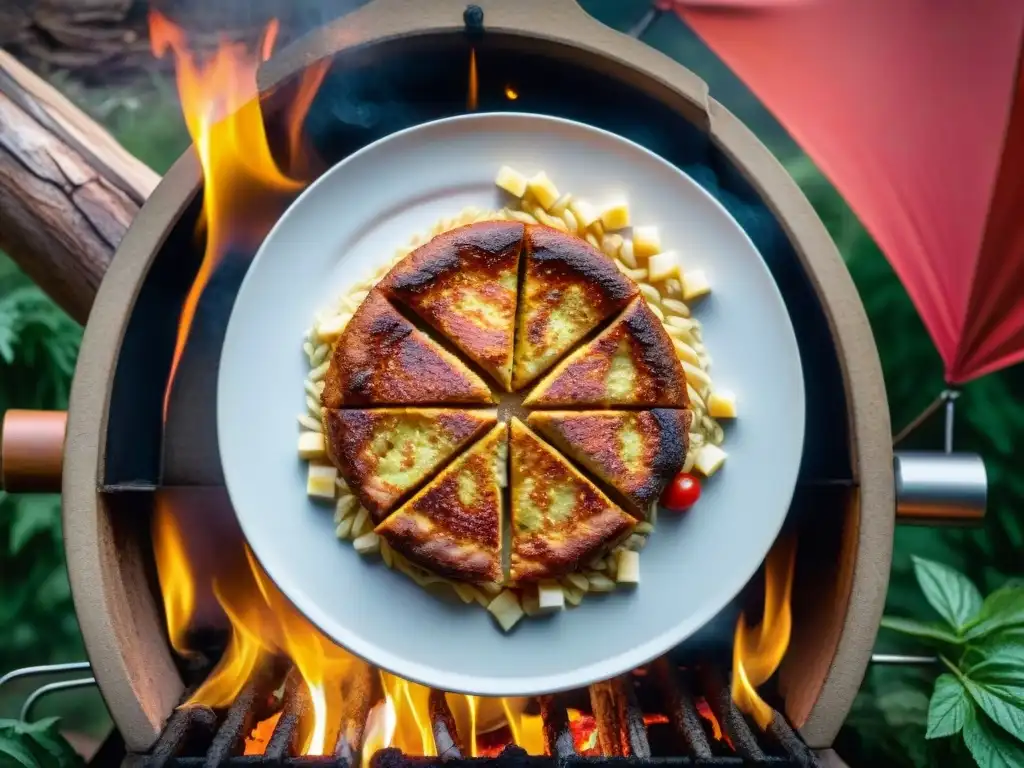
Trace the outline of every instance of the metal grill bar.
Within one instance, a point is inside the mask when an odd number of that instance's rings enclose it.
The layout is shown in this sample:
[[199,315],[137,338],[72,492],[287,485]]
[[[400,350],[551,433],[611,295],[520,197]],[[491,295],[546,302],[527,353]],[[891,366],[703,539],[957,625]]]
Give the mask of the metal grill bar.
[[607,756],[649,758],[651,753],[642,711],[639,707],[631,676],[624,676],[590,686],[591,705],[597,725],[598,737],[602,752]]
[[567,708],[563,696],[559,695],[541,696],[539,701],[544,730],[547,755],[563,759],[577,755],[567,713]]
[[384,698],[380,683],[380,675],[375,668],[366,667],[348,678],[342,692],[345,709],[342,714],[340,731],[333,752],[336,757],[354,765],[360,761],[365,727],[371,709]]
[[710,666],[701,666],[699,673],[706,699],[713,713],[738,754],[755,761],[765,761],[766,755],[758,744],[757,739],[744,718],[733,703],[730,689],[717,669]]
[[[623,768],[681,768],[685,766],[786,765],[807,768],[819,765],[815,757],[778,712],[764,735],[754,730],[733,704],[724,674],[712,664],[685,671],[663,658],[644,670],[593,685],[588,690],[538,697],[547,756],[531,756],[515,745],[508,745],[497,758],[476,758],[473,765],[497,768],[555,768],[552,758],[582,768],[600,768],[610,758],[624,760]],[[271,661],[264,664],[228,710],[218,729],[216,714],[207,707],[189,706],[175,710],[151,754],[129,756],[123,768],[240,768],[244,766],[318,766],[322,768],[359,768],[367,717],[384,695],[377,670],[369,668],[346,679],[342,685],[343,712],[327,727],[338,729],[327,734],[325,757],[301,756],[300,729],[307,720],[312,700],[297,669],[288,670],[281,699],[272,696],[285,672]],[[372,756],[372,768],[464,768],[466,751],[444,691],[432,691],[427,702],[438,757],[406,755],[396,749],[383,749]],[[597,726],[601,757],[578,756],[568,709],[586,710],[588,704]],[[281,714],[262,756],[242,756],[246,738],[255,725],[277,712]],[[729,742],[711,742],[696,702],[703,695]],[[655,756],[644,713],[661,716],[653,721],[667,724],[674,754],[663,755],[667,747],[663,730]]]
[[429,709],[436,749],[439,757],[444,760],[460,759],[463,755],[459,740],[459,736],[452,713],[446,699],[446,695],[443,691],[432,690],[429,697]]
[[311,703],[308,690],[297,670],[293,669],[287,679],[281,716],[275,727],[264,753],[264,757],[271,762],[279,761],[300,751],[303,745],[297,743],[298,737],[298,726],[311,708]]
[[680,746],[693,754],[696,758],[707,759],[712,757],[712,751],[704,730],[702,719],[696,708],[696,704],[688,686],[681,685],[677,668],[662,657],[652,665],[651,671],[660,690],[665,706],[667,716]]

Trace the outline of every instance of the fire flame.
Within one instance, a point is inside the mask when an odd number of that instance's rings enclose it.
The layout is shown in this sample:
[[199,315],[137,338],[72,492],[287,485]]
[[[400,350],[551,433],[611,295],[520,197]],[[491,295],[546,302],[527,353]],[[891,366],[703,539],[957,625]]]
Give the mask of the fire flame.
[[467,97],[467,111],[476,111],[478,108],[478,81],[477,64],[475,52],[475,48],[472,48],[470,54]]
[[195,604],[195,589],[178,523],[170,506],[157,497],[151,533],[153,539],[158,579],[163,597],[166,624],[170,642],[175,651],[182,655],[188,655],[187,633]]
[[[171,51],[175,59],[177,85],[186,124],[202,168],[204,181],[203,209],[199,224],[206,234],[206,249],[197,275],[183,305],[164,402],[165,420],[173,383],[200,298],[221,260],[231,247],[256,248],[278,217],[288,199],[306,185],[282,171],[272,155],[257,94],[256,75],[259,64],[270,56],[279,29],[275,20],[267,27],[257,55],[239,43],[223,41],[210,59],[201,62],[189,48],[184,31],[154,9],[149,16],[151,46],[157,58]],[[325,62],[307,68],[286,119],[289,147],[293,166],[300,154],[301,126],[327,68]]]
[[[285,118],[289,168],[283,171],[272,154],[257,95],[256,70],[270,56],[279,30],[275,22],[267,28],[256,52],[225,40],[209,58],[201,60],[189,48],[185,33],[155,10],[150,15],[151,44],[156,57],[171,52],[175,58],[177,83],[185,120],[202,168],[204,184],[203,207],[198,234],[205,236],[205,249],[200,268],[182,309],[164,404],[164,419],[176,374],[201,297],[223,257],[233,248],[254,251],[290,200],[306,184],[297,174],[310,166],[302,154],[302,124],[327,69],[325,62],[306,69]],[[230,623],[229,641],[219,662],[186,704],[201,704],[219,709],[229,706],[272,656],[290,657],[306,688],[311,706],[310,722],[302,724],[303,754],[320,755],[330,751],[351,725],[340,721],[351,703],[342,700],[346,682],[375,674],[366,663],[333,644],[302,617],[266,576],[247,547],[219,564],[212,591]],[[378,749],[394,746],[414,755],[436,756],[427,688],[386,673],[379,673],[383,699],[371,709],[362,731],[363,768]],[[189,655],[188,633],[195,607],[195,578],[173,510],[162,504],[156,508],[153,524],[153,541],[170,642],[178,654]],[[478,732],[507,724],[509,739],[536,756],[544,753],[543,725],[539,716],[522,714],[522,701],[447,695],[463,746],[475,757],[480,750]],[[245,754],[262,754],[279,718],[279,713],[260,721],[246,740]],[[475,110],[477,101],[476,52],[471,52],[468,106]]]
[[778,541],[766,558],[764,611],[761,623],[755,626],[748,625],[745,614],[740,615],[735,631],[733,655],[732,698],[738,708],[753,718],[763,730],[767,729],[773,717],[773,710],[756,692],[757,687],[764,684],[777,670],[789,645],[792,621],[790,602],[794,575],[796,550],[795,539],[785,538]]

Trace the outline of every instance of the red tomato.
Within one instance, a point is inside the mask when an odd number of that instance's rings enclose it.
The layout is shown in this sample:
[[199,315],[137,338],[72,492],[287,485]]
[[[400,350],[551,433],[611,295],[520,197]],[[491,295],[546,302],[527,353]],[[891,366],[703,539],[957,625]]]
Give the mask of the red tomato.
[[686,510],[693,506],[699,498],[701,493],[701,486],[696,477],[689,473],[679,472],[672,480],[661,495],[661,504],[666,508],[672,511],[681,512]]

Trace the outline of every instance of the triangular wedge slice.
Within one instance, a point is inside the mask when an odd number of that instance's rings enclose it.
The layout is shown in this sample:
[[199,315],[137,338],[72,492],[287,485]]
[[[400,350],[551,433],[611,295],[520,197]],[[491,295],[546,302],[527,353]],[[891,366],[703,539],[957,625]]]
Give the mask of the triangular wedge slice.
[[618,270],[609,258],[583,240],[552,228],[531,225],[526,227],[524,253],[525,267],[518,312],[513,389],[521,389],[545,371],[603,321],[624,307],[639,292],[636,284]]
[[416,328],[395,309],[379,291],[373,290],[358,308],[333,349],[321,401],[326,408],[379,404],[400,405],[467,404],[495,402],[489,386],[462,362]]
[[685,408],[689,405],[685,373],[669,336],[657,316],[652,312],[644,299],[640,296],[614,322],[593,340],[576,350],[538,384],[524,401],[524,405],[531,407],[634,406]]
[[507,390],[511,390],[512,365],[519,261],[525,225],[519,222],[491,221],[467,225],[438,236],[416,250],[392,269],[380,286],[386,295],[407,305],[495,378]]
[[354,493],[377,523],[401,500],[405,498],[454,455],[496,423],[496,410],[482,410],[383,408],[379,409],[324,409],[324,423],[328,454]]
[[394,549],[422,567],[445,578],[478,583],[502,581],[502,492],[507,478],[507,424],[498,425],[445,469],[426,486],[375,529]]
[[540,411],[529,414],[528,424],[570,457],[626,499],[629,511],[644,519],[666,485],[682,466],[688,449],[689,431],[693,416],[690,411],[673,409],[654,409],[642,411]]
[[513,419],[511,429],[511,503],[512,535],[510,576],[514,583],[532,582],[541,579],[559,577],[577,570],[588,561],[618,543],[633,530],[636,521],[613,502],[554,449],[534,434],[519,419]]

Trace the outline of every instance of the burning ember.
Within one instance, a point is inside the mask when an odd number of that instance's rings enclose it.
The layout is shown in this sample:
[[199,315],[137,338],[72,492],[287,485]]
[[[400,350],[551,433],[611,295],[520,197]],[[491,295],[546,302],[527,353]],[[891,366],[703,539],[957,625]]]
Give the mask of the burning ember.
[[736,626],[733,653],[732,697],[738,709],[754,718],[763,731],[767,729],[773,717],[773,709],[756,693],[756,688],[766,682],[778,668],[789,645],[792,621],[790,603],[794,573],[796,545],[792,538],[783,538],[777,542],[766,558],[765,575],[765,596],[763,616],[760,624],[752,627],[747,623],[745,614],[741,614]]

